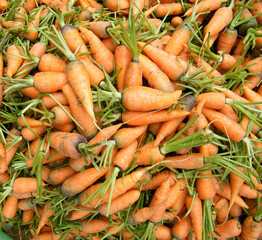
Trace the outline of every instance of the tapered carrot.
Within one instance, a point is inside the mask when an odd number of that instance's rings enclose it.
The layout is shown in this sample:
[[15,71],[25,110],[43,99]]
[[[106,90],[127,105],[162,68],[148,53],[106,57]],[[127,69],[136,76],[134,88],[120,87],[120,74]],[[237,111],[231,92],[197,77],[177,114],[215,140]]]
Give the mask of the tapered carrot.
[[188,10],[186,11],[184,15],[187,16],[193,15],[192,14],[194,10],[195,8],[196,10],[195,14],[200,13],[206,11],[213,11],[219,8],[222,2],[221,0],[205,0],[193,6]]
[[94,209],[89,209],[78,205],[76,206],[77,210],[74,210],[69,213],[69,219],[73,221],[73,220],[77,220],[87,216],[91,214],[93,212],[87,210],[92,210]]
[[[27,124],[31,127],[37,127],[45,125],[45,123],[44,121],[43,123],[39,120],[37,120],[26,116],[24,117],[19,116],[21,117],[18,117],[17,122],[17,123],[19,126],[23,126],[23,127],[27,126]],[[48,123],[46,123],[47,126],[50,126],[50,124]]]
[[192,225],[190,216],[185,217],[187,218],[181,218],[180,221],[174,223],[173,227],[172,228],[172,236],[178,239],[185,239],[188,235],[192,228]]
[[166,210],[167,202],[166,200],[168,199],[170,190],[170,178],[166,179],[155,192],[151,201],[150,202],[149,207],[157,206],[159,204],[163,204],[153,216],[149,218],[150,221],[155,223],[160,222],[163,218],[165,210]]
[[174,215],[176,216],[181,213],[183,209],[185,206],[186,198],[188,194],[188,192],[187,188],[184,188],[180,194],[175,194],[178,195],[179,195],[179,197],[175,197],[177,198],[171,202],[173,202],[173,205],[170,207],[173,211],[174,209]]
[[[243,89],[244,93],[244,97],[248,100],[252,102],[261,102],[262,100],[262,96],[257,93],[251,89],[246,86],[244,86]],[[261,111],[262,109],[262,104],[258,104],[256,105]]]
[[61,192],[66,196],[70,197],[75,195],[81,192],[91,185],[104,175],[108,170],[108,168],[101,168],[103,167],[99,168],[99,173],[96,168],[91,168],[87,169],[82,172],[77,173],[70,177],[65,180],[62,185]]
[[168,110],[160,110],[162,111],[143,112],[139,112],[133,111],[135,112],[130,111],[126,111],[122,113],[122,121],[128,124],[128,125],[139,126],[147,124],[159,122],[163,122],[177,118],[184,117],[182,116],[187,116],[189,113],[185,111],[177,110],[173,110],[169,112]]
[[[130,111],[148,111],[158,109],[168,108],[169,107],[176,102],[183,92],[179,90],[171,92],[165,92],[147,87],[141,86],[137,86],[135,87],[131,87],[125,88],[122,94],[122,103],[125,108]],[[139,103],[134,104],[138,98],[140,100],[144,99],[143,104],[137,104]]]
[[183,12],[183,8],[181,3],[162,3],[164,4],[159,4],[157,8],[154,12],[154,15],[158,18],[160,18],[166,16],[167,13],[170,13],[167,15],[179,15]]
[[186,25],[182,25],[178,27],[172,35],[170,39],[169,39],[165,48],[165,51],[170,54],[178,55],[182,50],[185,46],[189,40],[191,36],[191,32],[188,26]]
[[94,59],[100,66],[104,67],[104,68],[107,73],[111,73],[113,71],[114,65],[114,54],[108,49],[105,46],[97,36],[91,31],[83,27],[79,27],[80,30],[84,37],[87,39],[90,46],[91,50],[93,54]]
[[205,108],[203,108],[203,113],[207,118],[210,121],[212,121],[212,124],[230,138],[232,141],[237,142],[241,141],[245,136],[246,133],[243,127],[237,123],[232,120],[221,113],[211,109]]
[[14,45],[12,45],[8,47],[6,54],[7,66],[8,66],[7,71],[7,76],[11,78],[17,71],[23,62],[24,61],[23,57],[22,59],[23,51],[22,47]]
[[48,181],[53,185],[58,185],[65,182],[66,180],[75,174],[75,172],[70,166],[66,166],[66,167],[56,169],[56,170],[51,171],[48,177]]
[[[222,196],[227,199],[230,200],[231,196],[231,191],[230,186],[225,183],[226,182],[222,182],[220,183],[216,183],[215,185],[216,189],[216,193],[220,195],[221,196]],[[238,194],[235,199],[235,204],[236,204],[242,207],[247,208],[248,208],[248,206],[244,201]],[[221,184],[221,188],[220,186]]]
[[249,239],[258,239],[262,231],[262,228],[261,223],[259,218],[257,221],[256,217],[248,216],[244,221],[243,223],[241,235],[239,237],[240,240]]
[[229,118],[236,122],[240,121],[239,120],[238,116],[237,115],[231,106],[227,104],[226,104],[221,108],[219,109],[219,113],[220,112]]
[[9,181],[10,177],[8,173],[7,172],[3,172],[5,173],[0,174],[0,184],[3,184]]
[[143,54],[139,54],[139,62],[141,63],[143,72],[143,76],[148,82],[149,86],[155,89],[161,90],[165,92],[169,92],[174,91],[174,88],[172,84],[166,74],[160,70],[160,69],[157,65],[144,55]]
[[38,31],[37,29],[39,26],[41,15],[41,14],[44,9],[45,8],[41,7],[40,8],[34,17],[34,19],[30,22],[29,23],[27,28],[27,32],[24,33],[24,36],[25,38],[30,40],[31,41],[36,41],[38,37]]
[[[172,80],[177,80],[184,72],[184,71],[178,61],[177,61],[173,58],[166,52],[160,49],[154,47],[150,45],[147,45],[147,46],[143,48],[143,52],[153,61],[154,61],[161,70]],[[140,42],[138,42],[138,46],[141,47],[143,47],[144,43]]]
[[71,111],[72,115],[74,118],[80,125],[83,129],[83,130],[77,126],[79,133],[88,138],[92,138],[97,132],[97,129],[88,113],[84,108],[83,106],[78,106],[77,96],[76,95],[73,91],[69,84],[66,84],[62,89],[63,92],[65,96],[68,101]]
[[[130,190],[125,193],[121,195],[113,200],[112,201],[110,205],[109,213],[108,215],[110,215],[116,213],[121,210],[127,208],[138,200],[140,195],[140,191],[136,190]],[[107,203],[104,204],[98,207],[98,209],[101,215],[107,215],[107,211],[108,205]]]
[[[19,177],[15,179],[12,186],[13,192],[13,193],[20,194],[35,192],[36,192],[37,188],[37,182],[36,178],[24,177]],[[44,183],[41,184],[44,186]]]
[[102,40],[102,42],[114,55],[115,53],[116,49],[119,45],[118,44],[114,39],[110,37],[111,38],[106,38]]
[[257,199],[258,195],[258,191],[255,189],[251,189],[251,187],[247,184],[243,184],[241,188],[240,189],[238,194],[242,197],[244,197],[250,199]]
[[231,51],[237,39],[237,30],[233,29],[233,30],[226,28],[225,29],[225,30],[221,32],[220,33],[218,38],[217,47],[217,51],[223,51],[229,54]]
[[90,116],[92,118],[93,122],[96,122],[94,113],[93,108],[92,94],[91,90],[89,77],[88,73],[86,69],[82,63],[78,61],[74,61],[70,63],[69,63],[66,68],[66,73],[67,79],[73,90],[79,99],[83,106]]
[[82,230],[85,233],[91,234],[93,233],[97,233],[103,231],[108,228],[110,227],[110,222],[107,220],[97,219],[94,219],[90,220],[86,220],[81,222]]
[[130,128],[122,128],[117,131],[113,136],[112,139],[116,141],[116,146],[119,148],[127,147],[128,146],[138,138],[142,133],[146,131],[147,127],[147,125],[143,125],[141,126]]
[[121,45],[117,47],[115,51],[115,58],[116,70],[117,72],[120,70],[116,77],[117,83],[117,89],[121,94],[124,88],[124,81],[127,68],[132,59],[132,55],[130,50],[129,49],[129,48],[124,45]]
[[42,72],[65,72],[66,66],[66,62],[61,59],[58,57],[52,54],[44,54],[40,59],[40,61],[38,67],[39,71]]
[[233,219],[231,219],[227,221],[222,225],[217,225],[214,229],[213,237],[225,238],[229,238],[239,236],[241,232],[242,228],[240,224],[237,220]]
[[116,155],[114,156],[113,160],[113,164],[121,168],[121,170],[125,171],[129,166],[130,165],[134,158],[135,153],[137,149],[138,143],[136,139],[135,141],[128,146],[125,147],[120,149]]
[[226,198],[222,198],[215,204],[214,208],[217,209],[217,214],[216,221],[220,224],[224,224],[228,217],[228,207],[229,205],[228,200],[224,199]]
[[[174,185],[170,188],[169,197],[167,201],[166,209],[171,207],[175,204],[177,200],[185,194],[186,184],[185,179],[183,178],[179,178],[181,179],[178,179],[175,185]],[[187,197],[187,194],[186,195]]]
[[2,213],[2,215],[6,218],[11,218],[15,217],[17,210],[18,203],[18,199],[13,196],[14,195],[9,195],[6,201],[3,206]]
[[[111,23],[107,21],[94,21],[90,23],[90,29],[97,37],[101,39],[102,38],[110,38],[110,36],[107,31],[108,28],[112,27]],[[88,39],[86,39],[87,41],[88,43]],[[84,37],[85,39],[85,36]]]
[[36,230],[36,232],[38,235],[41,229],[47,222],[50,217],[54,215],[53,207],[51,205],[50,207],[49,201],[47,201],[43,209],[43,210],[40,221],[39,220],[38,226]]

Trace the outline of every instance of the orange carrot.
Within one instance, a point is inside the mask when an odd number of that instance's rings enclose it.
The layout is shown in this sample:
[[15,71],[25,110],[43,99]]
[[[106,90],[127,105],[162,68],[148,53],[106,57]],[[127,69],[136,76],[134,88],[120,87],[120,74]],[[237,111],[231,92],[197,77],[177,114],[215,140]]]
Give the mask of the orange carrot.
[[221,198],[215,205],[214,208],[217,209],[217,215],[216,220],[219,224],[223,224],[227,220],[228,214],[228,208],[229,204],[227,200],[225,198]]
[[235,204],[234,203],[229,212],[229,214],[230,216],[234,218],[237,218],[241,216],[242,212],[242,208],[239,206]]
[[[166,208],[170,208],[171,207],[175,204],[177,200],[185,194],[185,191],[188,192],[184,189],[186,189],[186,184],[185,179],[181,178],[179,179],[178,179],[175,185],[174,185],[170,188],[169,197],[167,201],[167,205]],[[187,193],[186,195],[187,197]]]
[[36,8],[36,3],[38,3],[39,5],[40,0],[26,0],[24,7],[25,8],[27,12],[29,12],[35,8]]
[[32,210],[34,207],[32,200],[32,198],[26,198],[28,199],[23,199],[18,202],[18,209],[20,209],[24,211],[25,210]]
[[85,170],[82,172],[77,173],[68,178],[63,182],[61,190],[62,194],[69,197],[73,196],[81,192],[91,185],[104,175],[108,171],[108,167],[104,168],[100,167],[98,172],[96,168],[90,168]]
[[237,115],[231,106],[227,104],[226,104],[221,108],[219,109],[219,113],[220,112],[229,118],[236,122],[240,121],[239,120],[238,116]]
[[36,230],[36,232],[38,235],[40,231],[43,226],[47,223],[49,218],[54,215],[53,207],[51,205],[50,207],[49,201],[47,201],[43,209],[43,210],[40,221],[39,220],[38,226]]
[[250,216],[248,216],[244,221],[242,228],[242,230],[241,234],[239,238],[240,240],[249,239],[258,239],[262,230],[261,222],[256,220],[254,217]]
[[[244,86],[243,89],[244,93],[244,97],[248,100],[252,102],[262,102],[262,96],[257,93],[251,89],[246,86]],[[258,104],[256,105],[261,111],[262,109],[262,104]]]
[[2,173],[4,174],[0,174],[0,184],[3,184],[9,181],[10,177],[8,173],[6,172]]
[[214,229],[213,237],[224,238],[229,238],[239,236],[241,232],[242,228],[240,224],[237,220],[233,219],[231,219],[227,221],[222,225],[217,225]]
[[24,210],[22,216],[22,223],[27,223],[33,220],[35,214],[33,210]]
[[[23,177],[19,177],[15,179],[12,186],[13,192],[13,193],[20,194],[35,192],[37,191],[37,183],[36,178],[32,178],[26,177],[28,178]],[[41,184],[44,186],[44,183]]]
[[183,22],[183,19],[181,17],[177,16],[176,16],[174,17],[173,17],[171,21],[171,25],[176,28],[176,27],[180,26]]
[[61,59],[58,57],[52,54],[44,54],[40,59],[40,61],[38,67],[39,71],[42,72],[63,72],[64,74],[66,67],[66,62]]
[[92,210],[94,209],[89,209],[78,205],[76,206],[77,210],[74,210],[69,213],[69,219],[73,221],[73,220],[77,220],[87,216],[91,214],[93,212],[87,210]]
[[225,30],[221,32],[220,32],[217,45],[217,51],[224,51],[224,52],[229,54],[231,51],[237,39],[237,30],[233,29],[233,30],[226,28],[225,29]]
[[55,170],[51,171],[48,177],[48,181],[53,185],[58,185],[65,182],[66,180],[75,174],[75,172],[70,166],[66,166],[66,167],[59,168]]
[[93,220],[88,220],[82,221],[81,225],[82,227],[82,231],[89,234],[96,233],[103,231],[108,228],[110,227],[110,222],[108,220],[96,219],[91,219]]
[[30,130],[28,127],[24,127],[21,131],[21,134],[26,141],[31,141],[37,139],[35,138],[39,138],[31,131],[33,130],[36,134],[40,136],[44,134],[45,132],[45,127],[41,126],[37,127],[32,127]]
[[111,38],[106,38],[102,40],[102,42],[114,55],[116,50],[116,49],[119,45],[117,43],[114,39],[110,37]]
[[18,199],[13,196],[14,195],[9,195],[6,201],[3,206],[2,213],[2,215],[6,218],[12,218],[16,216],[17,209],[18,203]]
[[179,15],[183,12],[183,8],[181,3],[162,3],[164,4],[159,4],[157,8],[154,12],[154,15],[158,18],[164,17],[169,12],[168,16],[169,15]]
[[219,8],[222,2],[221,0],[205,0],[193,6],[185,12],[184,16],[188,16],[192,15],[193,11],[196,9],[195,15],[196,14],[207,11],[213,11]]
[[22,47],[14,45],[10,45],[12,46],[9,46],[6,53],[7,65],[8,66],[7,71],[7,76],[11,78],[17,71],[23,62],[24,61],[23,57],[22,59],[23,51]]
[[[101,39],[102,38],[110,38],[110,36],[107,31],[108,28],[112,27],[111,23],[107,21],[94,21],[90,23],[90,29],[97,37]],[[84,37],[88,42],[88,39],[86,38],[85,37],[85,34]]]
[[178,239],[185,239],[188,235],[191,229],[192,229],[192,225],[191,220],[189,216],[185,217],[187,218],[181,218],[180,221],[174,223],[173,227],[172,228],[172,233],[173,237],[177,238]]
[[[136,190],[130,190],[125,193],[121,195],[113,200],[112,201],[110,205],[109,213],[108,215],[112,215],[112,214],[116,213],[121,210],[127,208],[138,200],[140,195],[140,191]],[[107,213],[108,204],[106,203],[98,207],[98,209],[101,215],[107,215]]]
[[245,184],[243,184],[240,189],[238,194],[242,197],[244,197],[250,199],[257,199],[258,195],[258,191],[255,189],[251,189],[251,187],[249,185]]
[[170,240],[172,239],[172,235],[171,230],[170,228],[164,225],[157,225],[154,230],[153,232],[153,236],[158,240]]
[[243,127],[237,123],[232,120],[221,113],[211,109],[205,108],[203,108],[203,113],[207,118],[210,121],[212,121],[212,124],[230,138],[232,141],[237,142],[241,141],[245,136],[246,133]]

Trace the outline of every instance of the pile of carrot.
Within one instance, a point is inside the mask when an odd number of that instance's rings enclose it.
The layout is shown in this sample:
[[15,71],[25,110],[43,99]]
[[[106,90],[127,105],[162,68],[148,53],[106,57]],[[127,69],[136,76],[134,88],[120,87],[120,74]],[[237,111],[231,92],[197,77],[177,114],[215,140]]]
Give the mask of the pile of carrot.
[[26,0],[0,0],[0,169],[0,238],[35,240],[91,239],[192,240],[232,239],[247,240],[262,239],[262,138],[262,0],[187,0],[183,1],[163,0]]

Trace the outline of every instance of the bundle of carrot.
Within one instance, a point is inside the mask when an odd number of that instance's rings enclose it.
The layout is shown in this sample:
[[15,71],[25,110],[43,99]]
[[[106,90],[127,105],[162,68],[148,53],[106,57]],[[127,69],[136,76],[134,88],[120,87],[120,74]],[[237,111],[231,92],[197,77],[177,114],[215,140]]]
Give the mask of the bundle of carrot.
[[75,239],[134,239],[171,240],[194,239],[198,240],[227,239],[254,240],[262,238],[262,206],[260,193],[262,189],[262,54],[262,0],[187,0],[183,1],[163,0],[48,0],[0,0],[0,84],[0,239],[33,239],[42,240]]

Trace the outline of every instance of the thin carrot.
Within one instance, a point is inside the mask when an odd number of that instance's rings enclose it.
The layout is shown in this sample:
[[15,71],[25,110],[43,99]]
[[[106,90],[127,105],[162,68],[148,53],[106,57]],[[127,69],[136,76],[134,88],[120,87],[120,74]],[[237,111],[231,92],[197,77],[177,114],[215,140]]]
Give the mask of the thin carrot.
[[92,210],[94,209],[89,209],[78,205],[76,206],[77,210],[74,210],[69,213],[69,219],[73,221],[73,220],[77,220],[87,216],[91,214],[92,212],[93,211],[89,211],[87,210]]
[[[43,126],[40,126],[36,127],[31,127],[31,129],[27,127],[25,127],[21,130],[21,134],[26,141],[31,141],[37,139],[39,135],[40,136],[43,135],[45,132],[45,127]],[[34,132],[31,131],[33,130]],[[38,135],[35,135],[36,134]]]
[[221,0],[205,0],[193,6],[185,12],[184,16],[188,16],[192,15],[193,11],[196,9],[195,15],[196,14],[206,11],[213,11],[219,8],[222,2]]

